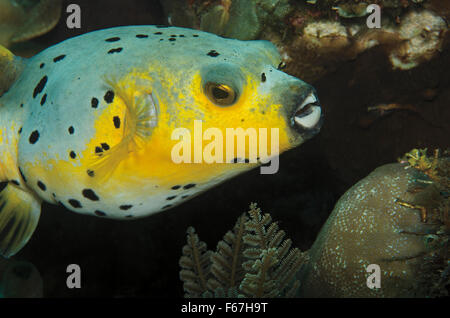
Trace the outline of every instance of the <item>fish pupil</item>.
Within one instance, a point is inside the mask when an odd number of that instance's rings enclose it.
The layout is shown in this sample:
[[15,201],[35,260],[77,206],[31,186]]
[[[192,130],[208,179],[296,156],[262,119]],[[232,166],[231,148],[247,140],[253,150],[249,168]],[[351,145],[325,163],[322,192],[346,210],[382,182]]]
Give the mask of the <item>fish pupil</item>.
[[218,87],[214,87],[212,92],[214,97],[219,100],[223,99],[227,99],[229,97],[229,93],[226,91]]

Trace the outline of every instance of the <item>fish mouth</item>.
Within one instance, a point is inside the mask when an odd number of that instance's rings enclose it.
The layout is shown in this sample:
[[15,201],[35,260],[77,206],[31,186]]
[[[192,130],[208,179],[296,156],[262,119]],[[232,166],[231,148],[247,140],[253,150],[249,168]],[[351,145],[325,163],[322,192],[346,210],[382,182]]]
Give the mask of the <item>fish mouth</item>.
[[296,108],[291,118],[291,126],[300,134],[304,137],[310,138],[319,132],[323,122],[323,115],[319,101],[316,94],[312,90],[301,102]]

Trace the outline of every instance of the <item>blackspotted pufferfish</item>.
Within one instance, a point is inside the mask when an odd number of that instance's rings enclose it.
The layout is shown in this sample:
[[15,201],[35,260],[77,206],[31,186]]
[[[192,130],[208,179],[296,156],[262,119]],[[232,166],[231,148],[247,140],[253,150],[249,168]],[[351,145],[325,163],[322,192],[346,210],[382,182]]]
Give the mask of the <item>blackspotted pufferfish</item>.
[[173,130],[182,126],[193,132],[194,120],[201,120],[204,130],[212,126],[225,133],[227,128],[278,128],[279,132],[279,153],[297,146],[318,132],[322,121],[322,112],[314,89],[304,82],[281,71],[282,58],[273,44],[267,41],[239,41],[185,28],[157,26],[126,26],[96,31],[72,38],[45,50],[30,59],[17,58],[5,48],[0,48],[0,100],[0,179],[2,183],[0,197],[0,253],[6,257],[14,255],[26,244],[37,226],[42,201],[61,205],[74,212],[118,219],[138,218],[173,207],[238,174],[261,164],[262,158],[257,163],[174,163],[170,151],[178,141],[171,138]]

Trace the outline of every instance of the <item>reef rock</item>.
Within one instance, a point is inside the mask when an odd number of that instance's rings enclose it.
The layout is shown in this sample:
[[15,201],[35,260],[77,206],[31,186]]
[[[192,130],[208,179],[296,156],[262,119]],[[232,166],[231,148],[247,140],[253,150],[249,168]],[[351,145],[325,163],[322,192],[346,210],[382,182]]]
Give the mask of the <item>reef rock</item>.
[[[449,259],[448,200],[443,191],[434,185],[424,173],[405,164],[388,164],[378,168],[351,188],[340,198],[309,252],[310,260],[301,270],[298,276],[301,282],[299,297],[421,297],[446,294],[443,285],[448,284]],[[381,288],[368,288],[367,281],[372,272],[365,271],[370,264],[379,265]],[[447,204],[446,209],[441,208],[444,200]]]
[[46,33],[52,29],[58,22],[61,15],[62,4],[61,0],[0,0],[0,45],[11,47],[13,44],[26,41]]
[[[408,70],[436,56],[443,48],[449,33],[446,21],[450,15],[450,5],[438,0],[375,0],[371,1],[353,0],[296,1],[276,0],[221,0],[199,1],[169,0],[162,3],[168,18],[169,23],[178,26],[195,28],[214,33],[222,36],[244,40],[264,39],[269,40],[276,44],[287,64],[287,72],[308,81],[314,81],[331,72],[344,62],[357,58],[359,54],[376,46],[381,46],[394,69]],[[372,12],[368,7],[371,3],[380,7],[380,28],[368,28],[367,20]]]
[[38,298],[43,297],[43,281],[40,274],[34,265],[28,262],[8,259],[0,257],[0,298]]

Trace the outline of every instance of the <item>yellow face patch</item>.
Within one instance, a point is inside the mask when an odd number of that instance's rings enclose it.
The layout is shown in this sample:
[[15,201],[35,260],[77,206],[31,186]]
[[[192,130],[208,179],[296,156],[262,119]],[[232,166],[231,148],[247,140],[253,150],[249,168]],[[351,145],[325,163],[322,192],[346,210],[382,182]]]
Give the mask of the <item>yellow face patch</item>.
[[[257,83],[251,76],[247,74],[246,84],[239,93],[239,97],[233,105],[226,107],[214,104],[205,93],[202,76],[198,73],[193,76],[192,83],[188,90],[191,96],[184,94],[184,90],[175,88],[178,82],[167,81],[164,88],[171,91],[170,96],[161,96],[158,100],[159,112],[157,126],[153,128],[149,139],[139,147],[131,150],[121,163],[114,175],[114,179],[118,182],[126,182],[126,180],[153,180],[162,186],[174,184],[182,184],[189,183],[195,175],[196,182],[206,182],[212,178],[223,175],[232,170],[245,170],[255,166],[250,164],[244,165],[235,165],[226,158],[236,158],[239,140],[235,138],[234,147],[230,148],[226,139],[230,129],[242,128],[243,130],[254,129],[256,136],[252,141],[257,143],[257,152],[261,153],[259,148],[260,134],[261,129],[267,132],[265,153],[271,154],[272,145],[271,129],[278,129],[277,151],[282,152],[291,147],[291,133],[286,121],[281,112],[283,105],[275,104],[260,110],[271,101],[271,95],[261,96],[257,93]],[[223,160],[218,163],[195,162],[194,154],[200,150],[201,154],[210,147],[212,141],[203,140],[209,129],[214,129],[218,131],[223,139],[221,144],[222,148]],[[173,139],[174,130],[184,128],[189,131],[191,140],[190,147],[191,158],[190,162],[174,163],[173,150],[180,141]],[[102,115],[105,119],[105,123],[99,122],[98,135],[103,138],[107,134],[103,129],[111,129],[111,118],[117,110],[127,105],[118,105]],[[250,138],[246,138],[244,146],[245,160],[250,154]],[[195,121],[201,121],[202,129],[199,139],[194,125]],[[121,134],[116,134],[114,143],[120,142]],[[99,140],[95,139],[88,148],[92,149]],[[176,113],[168,112],[169,108],[176,109]],[[128,92],[135,95],[140,92]],[[171,101],[171,106],[166,105]]]

